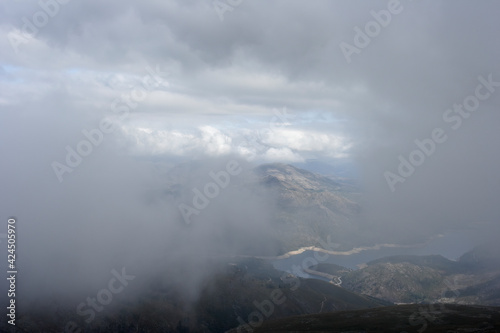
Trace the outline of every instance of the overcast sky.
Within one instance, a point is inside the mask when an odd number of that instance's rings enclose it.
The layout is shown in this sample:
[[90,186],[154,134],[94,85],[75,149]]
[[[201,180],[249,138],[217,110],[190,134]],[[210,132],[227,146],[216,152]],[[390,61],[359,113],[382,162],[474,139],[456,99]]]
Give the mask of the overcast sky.
[[[443,111],[475,90],[478,75],[497,74],[499,44],[496,38],[495,2],[437,1],[315,1],[313,5],[302,1],[233,1],[238,5],[233,8],[223,2],[201,1],[64,1],[47,1],[44,7],[34,1],[13,1],[1,3],[1,98],[3,125],[24,115],[22,129],[10,128],[25,136],[40,125],[35,119],[40,116],[49,122],[46,133],[73,119],[77,130],[97,127],[99,119],[113,115],[112,101],[123,95],[130,95],[152,68],[164,82],[147,90],[119,125],[119,137],[134,154],[169,154],[185,156],[192,154],[220,155],[234,153],[244,157],[297,162],[309,158],[327,159],[354,156],[362,149],[378,147],[395,156],[385,159],[390,166],[404,150],[391,150],[393,146],[411,146],[413,139],[429,136],[432,129],[443,125]],[[470,134],[477,126],[482,134],[494,132],[494,128],[483,127],[484,123],[494,124],[492,108],[496,103],[494,97],[481,104],[480,111],[456,135],[467,135],[474,141],[484,139]],[[389,8],[393,9],[390,18],[373,30],[366,46],[355,48],[356,26],[364,31],[376,13]],[[65,146],[78,143],[77,131],[74,143],[70,139],[60,140],[58,146],[44,148],[63,158]],[[266,131],[278,110],[287,110],[292,116],[280,122],[274,131]],[[470,141],[462,150],[463,155],[475,152]],[[257,148],[248,137],[258,138],[265,146]],[[456,137],[449,145],[460,146]]]
[[[500,217],[500,186],[498,145],[500,141],[500,40],[499,1],[358,1],[238,0],[216,2],[205,0],[152,0],[66,1],[45,0],[0,2],[0,164],[2,220],[12,215],[22,217],[37,231],[51,239],[50,233],[68,225],[70,217],[93,211],[96,226],[104,219],[116,221],[118,217],[133,219],[134,203],[141,197],[144,184],[155,184],[140,168],[127,160],[136,157],[162,157],[173,161],[234,156],[256,163],[274,161],[293,163],[314,159],[328,163],[350,160],[360,169],[360,181],[366,194],[364,205],[367,223],[392,226],[400,232],[418,232],[436,227],[496,227]],[[86,153],[80,162],[75,156],[69,166],[68,149]],[[86,145],[86,132],[99,144]],[[467,102],[470,111],[453,107]]]

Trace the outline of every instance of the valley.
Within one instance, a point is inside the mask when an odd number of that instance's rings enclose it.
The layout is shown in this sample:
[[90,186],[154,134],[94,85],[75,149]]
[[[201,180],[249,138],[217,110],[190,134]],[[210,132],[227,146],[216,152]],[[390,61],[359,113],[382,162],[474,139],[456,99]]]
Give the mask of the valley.
[[[370,244],[370,238],[358,239],[362,246],[352,247],[354,230],[363,227],[359,218],[360,206],[347,197],[356,189],[351,186],[347,188],[332,179],[284,164],[266,164],[258,167],[243,175],[234,175],[232,196],[265,197],[273,207],[266,242],[278,244],[270,251],[240,250],[234,254],[198,253],[201,261],[159,265],[155,272],[137,277],[134,281],[137,296],[119,297],[89,324],[85,323],[60,301],[55,301],[50,309],[56,316],[32,307],[25,308],[17,319],[20,328],[41,327],[47,332],[60,332],[60,323],[77,322],[78,327],[67,332],[137,331],[150,332],[287,332],[292,326],[309,330],[335,332],[371,327],[374,332],[414,331],[417,326],[429,325],[429,332],[437,332],[454,320],[472,320],[462,328],[479,327],[485,332],[498,328],[497,316],[500,305],[500,262],[496,256],[498,248],[494,241],[470,250],[474,239],[486,239],[472,230],[452,232],[428,238],[426,242],[410,244]],[[180,203],[187,192],[178,173],[189,169],[185,167],[170,172],[167,189],[162,195]],[[197,269],[211,272],[187,289],[185,283]],[[432,309],[435,319],[431,321],[421,313],[424,308]],[[477,314],[478,308],[490,314],[482,322]],[[439,249],[449,250],[445,253],[456,260],[451,260],[441,255]],[[189,228],[198,228],[196,218]],[[0,327],[14,333],[14,328]],[[217,197],[213,197],[213,204],[217,205]],[[204,214],[211,213],[209,206]],[[454,246],[461,239],[468,239]]]

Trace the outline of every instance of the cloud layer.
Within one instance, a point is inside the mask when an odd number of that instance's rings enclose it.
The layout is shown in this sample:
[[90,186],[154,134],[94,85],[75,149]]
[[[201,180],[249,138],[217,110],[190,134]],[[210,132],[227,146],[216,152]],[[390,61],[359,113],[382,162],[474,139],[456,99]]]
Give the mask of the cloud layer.
[[[178,162],[214,158],[219,162],[207,165],[206,174],[231,157],[254,163],[279,161],[300,163],[315,159],[331,165],[353,160],[360,171],[363,194],[364,229],[359,233],[380,235],[380,242],[394,243],[455,228],[481,228],[494,235],[500,216],[500,187],[498,145],[500,141],[500,83],[498,1],[342,1],[316,0],[314,4],[297,0],[245,1],[220,17],[211,1],[162,0],[140,1],[127,0],[83,1],[40,0],[0,2],[0,153],[2,157],[0,201],[3,221],[13,214],[25,223],[20,245],[34,258],[29,260],[30,273],[38,271],[52,258],[68,262],[82,254],[75,271],[88,269],[109,276],[111,258],[93,261],[104,249],[122,249],[126,238],[133,244],[131,252],[149,254],[183,245],[179,238],[208,245],[234,250],[240,246],[220,241],[232,233],[216,234],[229,225],[206,212],[220,229],[207,225],[193,235],[162,223],[167,204],[144,204],[150,189],[161,192],[157,176],[150,175],[151,161],[164,158],[169,166]],[[115,126],[92,146],[85,146],[88,131],[104,129],[102,121],[112,122]],[[134,237],[138,220],[145,220],[143,238],[152,237],[151,251],[140,252],[141,243]],[[228,214],[236,218],[240,207],[251,221],[257,206],[249,202],[236,204]],[[77,167],[68,166],[68,147],[83,156]],[[54,161],[69,167],[61,183],[53,169]],[[251,230],[254,243],[265,231],[264,224]],[[346,59],[342,42],[358,49]],[[435,146],[427,152],[418,144],[432,139]],[[447,140],[436,143],[433,132],[438,128]],[[473,98],[480,84],[482,98],[476,108]],[[391,187],[387,172],[399,177]],[[73,246],[76,250],[65,257],[62,250]]]

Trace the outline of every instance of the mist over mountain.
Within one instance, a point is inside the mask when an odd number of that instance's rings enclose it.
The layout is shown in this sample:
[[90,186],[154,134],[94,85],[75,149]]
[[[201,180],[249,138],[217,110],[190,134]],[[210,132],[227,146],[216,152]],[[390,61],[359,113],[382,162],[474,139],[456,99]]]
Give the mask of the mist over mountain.
[[[122,181],[135,182],[142,193],[136,200],[145,216],[122,216],[124,220],[137,218],[137,225],[127,230],[121,225],[108,229],[102,228],[102,214],[90,209],[86,215],[70,217],[77,222],[78,233],[66,233],[66,239],[53,235],[52,248],[47,254],[52,260],[49,270],[37,271],[35,263],[49,260],[35,247],[41,235],[24,231],[24,237],[32,237],[32,245],[22,251],[32,262],[25,270],[31,273],[20,280],[20,286],[29,293],[18,296],[24,315],[17,319],[22,327],[44,327],[48,330],[58,330],[63,323],[91,332],[100,329],[124,331],[140,327],[147,331],[217,331],[229,329],[250,321],[249,316],[256,305],[269,300],[272,290],[281,290],[287,302],[274,305],[270,319],[302,314],[366,308],[396,303],[447,302],[462,304],[500,305],[497,295],[499,288],[497,246],[493,242],[465,254],[457,261],[451,261],[441,256],[406,256],[382,258],[368,263],[362,269],[352,270],[329,264],[310,266],[306,262],[320,262],[331,254],[353,250],[353,244],[369,244],[374,239],[348,238],[364,227],[359,217],[361,206],[351,199],[356,196],[352,186],[322,175],[282,163],[265,164],[257,166],[235,159],[205,160],[160,167],[157,162],[131,161],[137,167],[117,176],[113,168],[105,181],[113,188]],[[324,250],[306,258],[294,273],[278,271],[263,259],[244,259],[254,257],[275,259],[285,253],[289,256],[301,248]],[[111,279],[125,280],[126,292],[115,296],[116,300],[100,311],[93,310],[90,300],[107,286]],[[315,274],[307,269],[328,273],[326,280],[303,279],[300,271]],[[90,250],[77,241],[85,235],[95,234],[93,228],[100,230],[99,237],[93,237]],[[132,177],[137,170],[150,172],[152,177],[139,180]],[[198,211],[186,221],[182,204]],[[206,184],[220,184],[217,196],[210,198],[211,187]],[[111,203],[116,201],[116,196],[100,198]],[[95,198],[87,198],[88,207],[96,204]],[[90,277],[84,273],[94,271],[100,274]],[[208,199],[207,206],[196,204]],[[47,307],[41,306],[48,299],[51,305]],[[114,267],[107,271],[100,267]]]
[[[496,331],[499,290],[497,237],[500,233],[500,159],[498,153],[500,114],[499,3],[495,1],[317,0],[312,3],[296,0],[249,1],[245,0],[123,0],[89,1],[41,0],[0,2],[0,256],[1,332],[202,332],[292,330],[280,320],[288,320],[299,329],[329,330],[320,324],[335,318],[347,324],[340,331],[370,331],[369,326],[351,326],[350,318],[363,318],[378,331]],[[382,327],[392,313],[397,320]]]
[[[261,213],[262,222],[272,238],[263,243],[278,245],[279,254],[309,246],[321,246],[321,242],[329,237],[333,240],[345,239],[347,232],[356,228],[356,219],[360,209],[359,205],[346,197],[355,195],[352,185],[339,183],[330,178],[285,164],[276,163],[257,166],[246,165],[238,176],[228,182],[228,186],[221,190],[221,197],[209,202],[210,207],[203,208],[205,219],[212,211],[216,216],[227,215],[228,203],[245,202],[245,210],[252,205]],[[164,175],[168,186],[161,194],[168,200],[173,200],[183,207],[180,211],[183,219],[188,224],[204,223],[198,216],[197,203],[201,206],[206,196],[201,185],[213,182],[217,174],[208,172],[204,162],[185,163],[173,168]],[[253,222],[251,227],[256,228],[260,225]],[[271,252],[264,253],[260,255],[275,255]],[[235,221],[240,217],[234,216]],[[233,224],[239,224],[233,220]]]

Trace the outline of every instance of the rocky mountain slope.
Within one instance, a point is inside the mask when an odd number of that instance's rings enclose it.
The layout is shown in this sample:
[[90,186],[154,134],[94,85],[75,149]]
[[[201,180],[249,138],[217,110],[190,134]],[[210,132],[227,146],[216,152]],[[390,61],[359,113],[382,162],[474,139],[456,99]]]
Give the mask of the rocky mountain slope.
[[252,171],[256,175],[258,192],[275,198],[276,202],[275,225],[280,232],[280,241],[284,243],[287,250],[294,250],[301,247],[314,245],[320,246],[320,241],[329,237],[339,243],[344,243],[340,235],[355,227],[353,219],[360,210],[360,205],[347,198],[349,194],[340,183],[334,181],[327,177],[296,168],[290,165],[276,163],[261,165]]
[[452,261],[440,256],[397,256],[379,259],[368,263],[366,267],[342,275],[343,287],[353,291],[397,303],[441,302],[446,303],[491,305],[500,306],[500,266],[498,256],[498,244],[486,244],[465,254],[457,261]]
[[[328,237],[335,242],[348,248],[352,244],[347,244],[345,234],[357,229],[356,218],[360,211],[360,206],[353,199],[356,195],[352,184],[348,184],[286,164],[275,163],[256,166],[244,165],[241,174],[232,177],[228,186],[219,192],[222,199],[216,197],[210,202],[210,206],[216,205],[218,201],[254,203],[254,214],[259,211],[268,213],[268,241],[275,244],[281,254],[308,246],[320,246]],[[164,188],[153,196],[163,198],[155,200],[172,201],[178,205],[189,203],[193,200],[193,188],[199,189],[203,193],[203,185],[214,181],[208,174],[214,170],[221,170],[220,166],[206,166],[199,162],[189,162],[172,168],[163,174]],[[230,205],[230,204],[217,206],[218,213],[223,216]],[[200,216],[208,216],[206,212]]]

